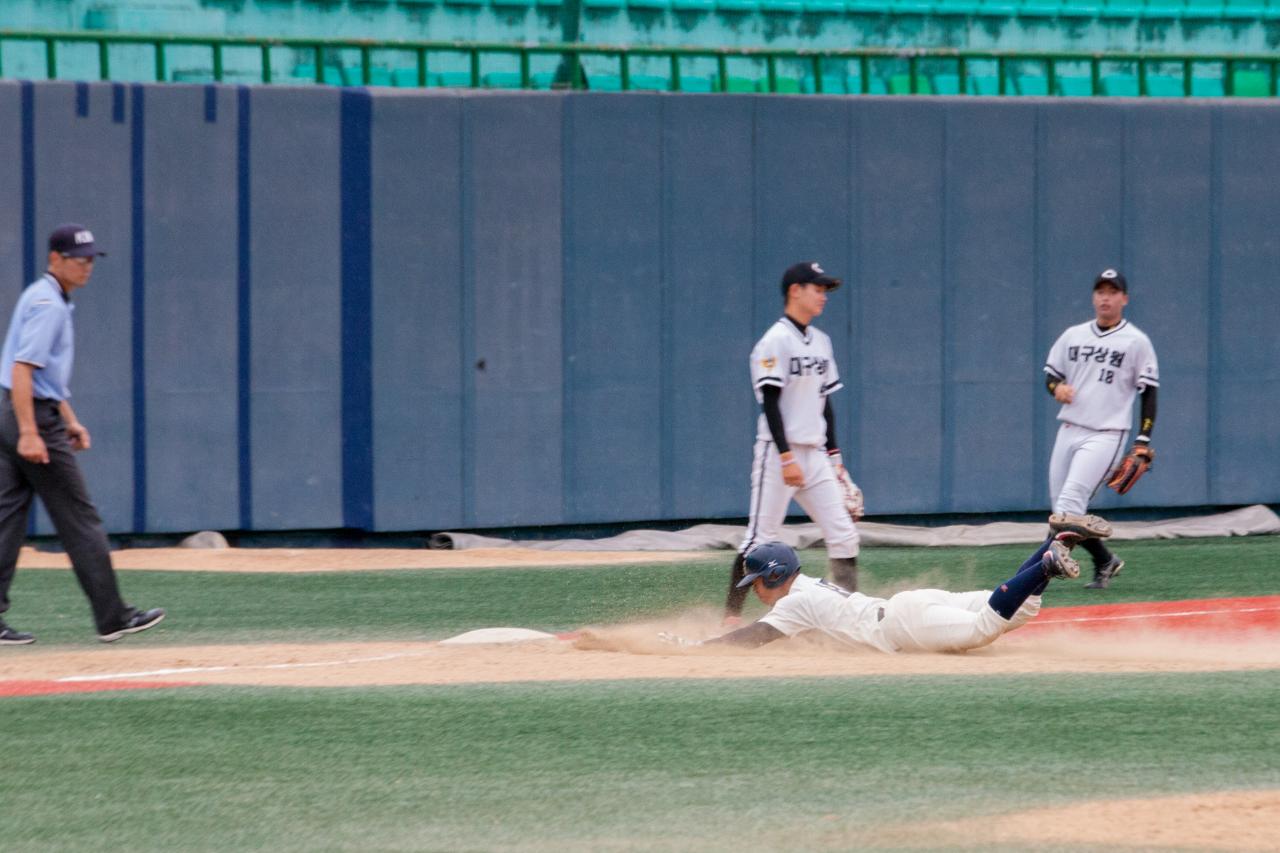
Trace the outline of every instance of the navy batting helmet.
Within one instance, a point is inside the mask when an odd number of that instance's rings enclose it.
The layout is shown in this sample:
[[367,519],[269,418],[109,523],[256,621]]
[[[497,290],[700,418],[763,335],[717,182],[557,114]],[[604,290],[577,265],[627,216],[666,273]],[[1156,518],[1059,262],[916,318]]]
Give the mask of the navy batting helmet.
[[766,587],[772,589],[782,586],[800,570],[799,558],[794,549],[782,542],[770,542],[754,546],[745,556],[745,576],[737,585],[738,589],[748,586],[759,577]]

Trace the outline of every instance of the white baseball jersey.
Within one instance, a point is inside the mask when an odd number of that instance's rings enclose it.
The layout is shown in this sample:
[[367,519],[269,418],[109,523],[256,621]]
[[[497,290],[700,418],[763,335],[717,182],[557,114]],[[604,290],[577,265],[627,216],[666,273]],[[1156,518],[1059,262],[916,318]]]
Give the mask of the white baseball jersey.
[[989,605],[990,590],[959,593],[930,589],[900,592],[887,600],[848,592],[828,582],[800,574],[790,590],[761,620],[789,637],[808,631],[817,631],[847,644],[891,653],[905,651],[961,651],[985,646],[1003,634],[1024,624],[1039,613],[1041,596],[1030,596],[1011,620],[1002,619]]
[[1159,387],[1158,365],[1154,349],[1147,335],[1125,319],[1105,332],[1092,321],[1069,327],[1051,347],[1044,371],[1075,388],[1074,402],[1062,406],[1058,420],[1095,430],[1128,430],[1132,422],[1132,405],[1136,394],[1145,387]]
[[[838,374],[830,338],[820,330],[811,325],[803,332],[785,315],[771,326],[753,348],[750,359],[751,374],[757,403],[763,402],[762,388],[771,385],[781,388],[780,408],[788,444],[825,447],[827,426],[823,412],[827,396],[843,387]],[[758,419],[757,438],[771,442],[772,437],[765,417],[762,413]]]

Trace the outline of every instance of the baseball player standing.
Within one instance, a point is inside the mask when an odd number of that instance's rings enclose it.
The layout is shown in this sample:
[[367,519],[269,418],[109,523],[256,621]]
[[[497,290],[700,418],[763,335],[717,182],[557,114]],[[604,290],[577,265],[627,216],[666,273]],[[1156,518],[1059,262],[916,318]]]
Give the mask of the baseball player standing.
[[[1050,492],[1054,515],[1050,516],[1050,527],[1061,530],[1063,515],[1085,515],[1090,500],[1104,481],[1122,495],[1126,493],[1150,466],[1154,453],[1150,445],[1156,415],[1159,378],[1156,354],[1148,336],[1122,316],[1129,299],[1126,278],[1114,269],[1105,269],[1095,280],[1093,291],[1094,320],[1067,328],[1052,346],[1044,369],[1047,389],[1062,406],[1057,417],[1061,423],[1052,453],[1049,472]],[[1094,559],[1094,579],[1086,587],[1104,590],[1125,565],[1098,537],[1090,537],[1081,542]],[[1132,420],[1134,394],[1141,396],[1140,427],[1130,454],[1124,455]],[[1109,529],[1104,521],[1090,517],[1104,529]]]
[[750,648],[806,632],[819,632],[847,645],[887,652],[952,652],[980,648],[1033,619],[1041,608],[1041,596],[1052,578],[1078,578],[1079,566],[1069,553],[1081,536],[1067,530],[1041,545],[1008,580],[991,590],[956,593],[932,588],[900,592],[885,600],[847,590],[801,573],[797,552],[780,541],[760,544],[747,553],[745,560],[746,573],[739,585],[751,588],[770,611],[755,623],[702,643],[667,634],[659,635],[664,641],[681,647],[725,644]]
[[[33,497],[39,495],[56,528],[81,587],[90,602],[100,641],[110,642],[157,625],[166,615],[162,608],[141,611],[125,603],[120,594],[101,519],[90,497],[73,453],[90,448],[90,435],[70,406],[68,385],[74,356],[72,293],[88,283],[99,255],[91,232],[82,225],[68,224],[56,228],[49,237],[48,271],[24,290],[15,307],[0,357],[0,497],[0,614],[9,609],[8,592],[13,579]],[[0,646],[34,643],[33,635],[9,627],[0,619]]]
[[862,496],[842,465],[829,395],[842,387],[829,337],[810,323],[823,312],[829,293],[841,285],[841,280],[827,274],[816,261],[793,264],[784,272],[781,284],[785,313],[763,335],[751,351],[750,368],[756,399],[761,408],[754,451],[750,510],[747,530],[734,563],[726,603],[726,618],[731,621],[739,618],[747,591],[739,586],[744,573],[744,556],[755,544],[778,539],[789,503],[793,497],[822,530],[829,557],[831,581],[848,591],[856,591],[859,536],[854,521],[862,515]]

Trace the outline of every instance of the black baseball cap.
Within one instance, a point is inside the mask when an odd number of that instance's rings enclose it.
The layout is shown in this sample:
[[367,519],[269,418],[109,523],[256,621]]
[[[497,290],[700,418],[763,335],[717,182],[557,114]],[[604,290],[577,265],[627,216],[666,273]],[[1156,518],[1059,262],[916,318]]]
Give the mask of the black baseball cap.
[[1113,286],[1123,293],[1127,293],[1127,282],[1124,276],[1119,272],[1111,267],[1101,272],[1095,280],[1094,285],[1095,290],[1100,286],[1104,284],[1109,284]]
[[791,265],[783,274],[781,288],[785,298],[790,284],[819,284],[824,285],[830,290],[834,290],[842,284],[841,280],[827,274],[817,261],[806,261]]
[[58,253],[69,257],[87,257],[103,256],[107,254],[96,250],[93,234],[86,226],[74,223],[68,223],[57,226],[50,235],[48,243],[49,251]]

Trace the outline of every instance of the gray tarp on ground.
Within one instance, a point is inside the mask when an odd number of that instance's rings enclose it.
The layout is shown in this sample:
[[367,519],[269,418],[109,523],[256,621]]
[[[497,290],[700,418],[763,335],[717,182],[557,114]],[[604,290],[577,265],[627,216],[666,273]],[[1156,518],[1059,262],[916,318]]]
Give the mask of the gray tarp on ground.
[[[585,551],[737,549],[746,529],[739,525],[701,524],[679,531],[637,530],[606,538],[590,540],[580,539],[537,541],[517,541],[464,533],[442,533],[432,537],[432,547],[459,549],[517,547],[550,550]],[[863,546],[969,546],[1041,542],[1047,533],[1044,522],[994,522],[989,524],[930,527],[861,522],[858,526]],[[1280,533],[1280,516],[1263,504],[1215,514],[1153,521],[1115,522],[1113,539],[1118,540],[1237,536]],[[785,525],[782,539],[798,549],[823,545],[821,532],[815,523]]]

